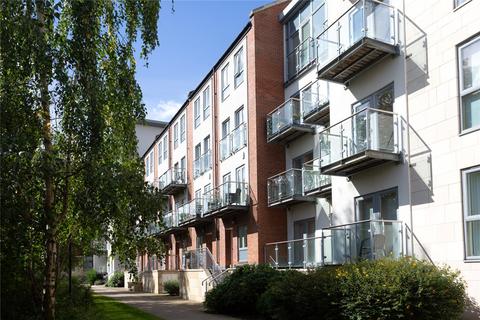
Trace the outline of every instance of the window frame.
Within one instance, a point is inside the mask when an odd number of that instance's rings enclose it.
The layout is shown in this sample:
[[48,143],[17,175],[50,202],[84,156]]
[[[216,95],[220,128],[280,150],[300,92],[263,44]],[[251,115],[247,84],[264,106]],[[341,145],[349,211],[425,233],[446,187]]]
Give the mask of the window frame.
[[229,63],[227,62],[221,70],[221,85],[222,97],[222,101],[226,100],[227,97],[228,99],[229,93],[230,84],[229,79]]
[[200,125],[201,121],[201,115],[200,111],[201,107],[201,100],[199,95],[194,101],[194,128],[196,128]]
[[467,195],[469,194],[468,191],[467,175],[473,173],[480,172],[480,165],[471,167],[467,168],[461,170],[461,184],[462,206],[462,212],[463,234],[464,260],[468,262],[480,262],[480,256],[468,256],[467,249],[467,222],[480,221],[480,213],[475,215],[469,216],[468,215],[469,208]]
[[[470,128],[464,129],[464,118],[463,97],[473,94],[477,92],[480,94],[480,84],[471,88],[465,89],[467,90],[462,89],[463,85],[463,79],[462,56],[462,49],[463,49],[476,42],[480,42],[480,33],[476,33],[476,34],[470,37],[463,42],[457,45],[456,49],[457,61],[458,88],[458,101],[459,123],[459,131],[460,135],[461,135],[480,130],[480,124],[476,126]],[[467,3],[466,1],[462,6]]]
[[[244,81],[244,58],[243,60],[244,53],[243,46],[241,46],[234,55],[234,87],[236,88],[240,86]],[[240,70],[237,69],[241,64],[241,66]]]
[[[238,262],[248,262],[248,225],[239,225],[237,231],[237,244]],[[246,260],[240,260],[240,252],[246,252]],[[244,246],[240,246],[243,245],[242,241],[244,244]],[[243,238],[245,240],[243,241],[242,240]]]
[[186,138],[186,121],[185,114],[183,114],[180,118],[180,143],[184,142]]
[[173,132],[174,130],[174,149],[178,149],[177,148],[179,145],[179,122],[176,122],[174,125]]
[[168,156],[168,135],[164,136],[166,137],[163,137],[163,159],[166,160],[167,160]]
[[[236,111],[235,109],[234,116],[234,130],[236,129],[243,124],[244,124],[245,120],[244,109],[244,105],[241,105]],[[238,121],[238,124],[236,120],[240,118],[238,115],[239,115],[241,114],[241,121]]]
[[164,139],[160,139],[160,140],[157,146],[158,152],[158,165],[161,165],[163,162],[163,142],[162,140]]
[[210,107],[211,103],[210,94],[210,86],[208,86],[202,91],[203,113],[203,120],[206,120],[210,115]]

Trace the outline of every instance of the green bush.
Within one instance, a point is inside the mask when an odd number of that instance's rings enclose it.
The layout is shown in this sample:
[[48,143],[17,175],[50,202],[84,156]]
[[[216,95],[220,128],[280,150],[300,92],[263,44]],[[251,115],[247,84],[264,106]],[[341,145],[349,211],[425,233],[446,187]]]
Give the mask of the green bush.
[[282,276],[282,272],[276,270],[267,265],[246,265],[238,268],[213,289],[207,292],[204,304],[208,311],[213,312],[238,315],[251,315],[258,314],[257,303],[261,295],[266,291],[268,286],[275,280]]
[[107,282],[106,286],[109,287],[124,287],[124,273],[122,272],[116,271],[118,272],[114,272],[114,274],[110,276]]
[[178,296],[180,288],[179,287],[179,282],[176,280],[169,280],[165,282],[164,281],[163,287],[164,285],[164,289],[169,295],[174,296]]
[[336,282],[333,268],[324,268],[307,274],[296,271],[285,271],[283,276],[271,284],[266,292],[261,297],[258,306],[258,308],[266,318],[285,320],[292,319],[319,319],[319,314],[323,320],[337,319],[341,319],[339,307],[337,303],[340,291]]
[[56,312],[56,319],[61,320],[80,320],[99,319],[96,308],[93,303],[92,295],[89,286],[82,285],[79,279],[73,276],[72,281],[72,292],[69,296],[68,285],[68,278],[60,278],[57,287]]
[[91,269],[87,271],[85,275],[86,275],[86,280],[88,284],[93,285],[95,284],[95,281],[99,280],[103,280],[103,274],[99,273],[94,269]]
[[444,320],[459,319],[464,310],[466,298],[465,285],[458,272],[453,272],[449,268],[437,267],[432,264],[407,258],[397,260],[385,259],[374,261],[365,261],[340,267],[336,271],[336,279],[339,283],[341,291],[340,307],[346,319],[393,319],[397,318],[408,319]]

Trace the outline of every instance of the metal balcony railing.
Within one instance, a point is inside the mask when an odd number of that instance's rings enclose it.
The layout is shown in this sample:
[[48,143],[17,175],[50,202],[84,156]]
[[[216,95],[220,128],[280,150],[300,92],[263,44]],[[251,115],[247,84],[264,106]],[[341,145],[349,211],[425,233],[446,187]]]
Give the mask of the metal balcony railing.
[[306,67],[312,63],[315,59],[316,55],[316,45],[314,39],[313,40],[310,36],[298,45],[292,52],[287,55],[287,61],[288,79],[291,79],[302,71]]
[[211,169],[212,164],[211,155],[211,150],[208,150],[202,155],[197,159],[194,160],[194,178],[196,178],[201,175],[207,171]]
[[[375,0],[359,0],[336,20],[325,29],[317,38],[318,47],[317,52],[317,68],[320,74],[327,65],[339,62],[342,58],[342,54],[353,49],[365,49],[349,55],[344,57],[346,63],[337,70],[329,70],[329,74],[325,74],[327,80],[332,80],[339,74],[338,82],[343,82],[346,76],[350,76],[348,67],[359,63],[351,73],[354,73],[374,62],[383,53],[393,53],[392,47],[397,44],[397,13],[395,8],[383,2]],[[365,38],[371,42],[362,48]],[[380,52],[376,52],[377,48]],[[332,75],[332,72],[337,74]]]
[[[302,96],[301,105],[303,120],[306,123],[317,123],[318,118],[321,116],[316,115],[326,108],[329,104],[328,91],[326,84],[318,87],[320,92],[304,92]],[[326,121],[328,123],[328,116]]]
[[320,160],[321,159],[317,158],[307,162],[303,166],[303,190],[304,194],[312,193],[316,191],[321,192],[325,188],[329,187],[331,184],[331,176],[321,174],[320,169]]
[[271,243],[265,245],[265,261],[278,268],[311,268],[319,266],[350,263],[365,259],[373,260],[385,257],[397,258],[408,254],[411,238],[407,233],[403,221],[391,220],[367,220],[353,223],[324,228],[319,231],[322,236]]
[[293,168],[286,171],[269,178],[268,178],[267,182],[268,196],[268,203],[269,205],[286,200],[292,198],[296,196],[303,196],[302,173],[302,169],[293,169]]
[[374,151],[378,153],[374,156],[381,156],[381,154],[399,154],[401,150],[400,145],[400,134],[398,116],[392,112],[368,108],[354,114],[338,123],[331,126],[320,133],[320,158],[322,171],[324,171],[324,167],[335,163],[358,155],[362,155],[367,151]]
[[169,168],[165,173],[160,176],[159,181],[159,188],[160,190],[164,190],[166,188],[171,185],[181,185],[186,184],[186,178],[185,169],[181,168]]
[[211,213],[225,208],[240,207],[247,207],[249,204],[249,194],[248,183],[244,182],[229,181],[222,184],[208,192],[203,195],[204,205],[204,210],[205,214]]
[[183,224],[187,222],[192,221],[198,218],[201,218],[203,214],[202,204],[203,200],[198,198],[196,198],[183,205],[178,207],[177,210],[178,217],[179,221],[179,224]]
[[247,144],[246,139],[246,124],[242,123],[229,134],[225,137],[220,140],[219,144],[219,148],[220,160],[222,161],[242,148]]

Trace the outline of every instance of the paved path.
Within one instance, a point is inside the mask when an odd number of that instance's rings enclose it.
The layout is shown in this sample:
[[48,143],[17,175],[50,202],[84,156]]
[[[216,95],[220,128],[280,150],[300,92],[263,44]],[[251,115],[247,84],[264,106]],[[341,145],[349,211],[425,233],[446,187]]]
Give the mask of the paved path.
[[182,299],[178,297],[172,297],[165,294],[141,293],[135,293],[123,288],[110,288],[103,286],[92,286],[92,290],[97,294],[113,298],[123,303],[128,304],[160,317],[165,320],[230,320],[239,319],[228,316],[204,313],[202,304]]

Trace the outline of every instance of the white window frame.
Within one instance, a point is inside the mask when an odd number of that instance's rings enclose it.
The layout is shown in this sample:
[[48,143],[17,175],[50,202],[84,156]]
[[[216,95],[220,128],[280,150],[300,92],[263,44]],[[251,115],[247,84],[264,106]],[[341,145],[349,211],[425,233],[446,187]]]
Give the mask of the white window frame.
[[200,125],[201,121],[200,109],[200,97],[197,97],[194,101],[194,127],[196,128]]
[[157,146],[158,152],[157,151],[158,155],[158,165],[162,164],[163,160],[163,156],[162,155],[163,151],[162,147],[163,143],[162,145],[162,140],[160,140]]
[[243,46],[238,49],[234,56],[234,87],[236,88],[241,84],[243,83],[244,79],[244,53]]
[[168,136],[165,136],[163,139],[163,158],[165,161],[168,157]]
[[[242,226],[238,226],[238,238],[237,242],[238,260],[240,262],[247,262],[248,260],[248,226],[246,225],[240,225]],[[240,260],[240,252],[246,252],[246,260]],[[244,238],[244,247],[242,243],[242,242],[242,238]],[[243,231],[245,231],[244,236],[241,235],[243,235]]]
[[203,105],[203,120],[207,119],[210,115],[210,86],[207,86],[205,90],[204,89],[202,93]]
[[180,143],[184,142],[186,138],[186,127],[185,114],[180,117]]
[[174,149],[176,149],[178,147],[179,143],[179,124],[178,122],[174,124]]
[[221,81],[222,97],[222,101],[226,99],[229,95],[229,89],[230,87],[228,70],[229,68],[229,63],[226,63],[224,67],[221,70]]
[[480,35],[478,35],[469,41],[459,46],[457,50],[458,62],[458,67],[457,65],[458,70],[459,80],[459,101],[460,123],[460,131],[462,134],[474,131],[480,129],[480,124],[476,126],[469,128],[464,128],[464,113],[463,98],[480,90],[480,82],[477,86],[473,86],[467,89],[463,89],[463,79],[462,56],[462,50],[472,44],[476,42],[480,42]]
[[154,151],[152,151],[154,150],[150,151],[148,158],[149,158],[149,172],[148,176],[151,175],[154,171]]
[[[235,129],[242,125],[245,121],[244,107],[243,105],[237,109],[234,113],[234,125]],[[240,118],[241,121],[236,120]],[[239,116],[240,114],[241,116],[241,117]]]
[[480,212],[473,215],[469,215],[470,208],[469,205],[469,200],[468,196],[469,194],[468,185],[468,181],[467,176],[472,173],[480,172],[480,166],[469,168],[461,171],[462,183],[462,201],[463,207],[464,241],[464,254],[465,260],[480,260],[480,256],[469,256],[467,250],[467,222],[480,221]]

